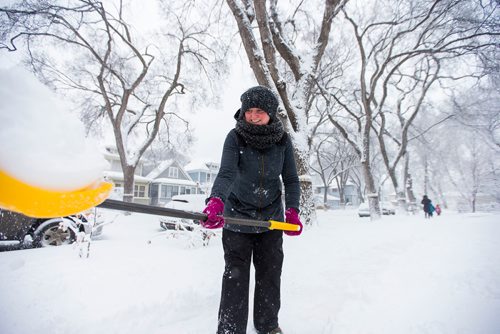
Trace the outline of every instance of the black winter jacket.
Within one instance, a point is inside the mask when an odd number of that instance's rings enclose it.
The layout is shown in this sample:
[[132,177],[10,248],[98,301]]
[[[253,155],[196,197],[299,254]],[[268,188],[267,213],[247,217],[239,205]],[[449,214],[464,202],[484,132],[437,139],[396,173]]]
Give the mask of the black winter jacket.
[[[286,133],[281,141],[265,151],[258,150],[246,145],[233,128],[228,134],[225,141],[222,156],[220,169],[213,186],[210,197],[220,197],[225,204],[224,216],[230,217],[247,218],[259,220],[284,220],[284,214],[282,200],[282,184],[284,184],[285,192],[285,204],[286,208],[292,207],[298,210],[300,197],[300,187],[294,158],[293,147],[289,137]],[[268,230],[263,228],[235,225],[226,223],[223,227],[232,231],[248,233],[260,233]]]

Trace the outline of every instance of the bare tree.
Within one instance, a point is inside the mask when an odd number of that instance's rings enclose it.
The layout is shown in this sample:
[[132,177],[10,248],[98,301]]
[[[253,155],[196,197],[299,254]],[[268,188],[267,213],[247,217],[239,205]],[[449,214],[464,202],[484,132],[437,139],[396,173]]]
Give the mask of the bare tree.
[[[278,8],[277,0],[226,0],[238,25],[239,33],[251,67],[258,83],[275,91],[281,100],[286,120],[286,124],[295,146],[297,163],[301,184],[301,214],[305,219],[307,225],[311,224],[314,218],[314,205],[311,179],[309,173],[309,138],[308,118],[312,101],[311,100],[318,68],[322,60],[330,38],[332,21],[339,11],[345,4],[346,0],[324,0],[322,12],[317,13],[317,7],[308,2],[307,7],[302,0],[296,7],[292,8],[288,17],[284,17],[282,9]],[[315,17],[321,17],[321,21],[316,23]]]
[[205,12],[204,19],[196,23],[188,23],[183,20],[195,8],[187,2],[178,12],[171,10],[165,13],[165,20],[172,23],[168,31],[156,35],[162,44],[145,40],[127,20],[127,7],[123,1],[105,3],[94,0],[78,0],[61,2],[52,0],[42,1],[27,0],[13,6],[0,8],[0,48],[10,51],[16,51],[19,45],[24,41],[31,67],[46,83],[54,87],[75,93],[87,107],[86,111],[87,122],[93,123],[104,116],[111,125],[124,176],[124,201],[131,201],[134,193],[134,173],[140,159],[157,135],[162,127],[173,127],[176,120],[187,126],[186,122],[175,108],[175,97],[194,91],[199,84],[190,85],[183,73],[190,71],[197,74],[197,78],[207,72],[208,64],[217,60],[218,41],[209,32],[211,21],[209,13]]
[[[343,11],[346,24],[351,25],[352,39],[358,50],[359,61],[352,69],[358,77],[347,76],[342,85],[331,86],[320,83],[324,96],[328,103],[342,105],[343,113],[330,114],[330,121],[352,145],[360,157],[369,194],[368,195],[373,219],[379,216],[378,198],[370,164],[371,140],[371,131],[375,132],[384,163],[396,193],[404,200],[405,195],[396,172],[407,151],[410,127],[421,110],[424,100],[434,83],[439,79],[445,77],[455,80],[470,73],[442,74],[441,68],[442,62],[463,57],[475,56],[479,51],[496,47],[498,32],[489,30],[485,23],[497,9],[496,5],[483,6],[479,4],[474,5],[471,1],[453,0],[404,1],[395,6],[393,2],[380,0],[369,2],[364,11],[360,11],[353,0]],[[480,14],[475,25],[468,24],[458,15],[464,11]],[[388,145],[394,145],[390,151]],[[352,84],[345,84],[350,80]]]
[[500,113],[497,111],[500,104],[500,93],[498,90],[499,85],[489,86],[479,86],[479,85],[469,89],[457,92],[452,98],[452,102],[455,110],[454,114],[455,120],[464,126],[474,131],[485,139],[485,144],[490,146],[500,153]]
[[[324,188],[323,195],[323,207],[328,209],[327,199],[328,193],[328,189],[335,178],[336,175],[335,170],[335,166],[338,160],[330,154],[329,155],[332,143],[329,142],[330,136],[326,136],[326,137],[322,139],[317,141],[313,146],[311,158],[311,170],[317,174],[320,178]],[[323,146],[329,146],[326,148]]]
[[311,169],[320,177],[324,187],[323,200],[323,206],[327,209],[327,191],[334,181],[339,191],[340,202],[341,206],[345,204],[344,189],[350,177],[352,168],[359,166],[359,163],[349,144],[337,133],[333,132],[320,136],[318,133],[314,138],[311,156]]
[[491,147],[484,145],[485,141],[473,131],[464,127],[459,125],[439,133],[447,132],[449,138],[453,138],[453,144],[445,140],[443,144],[448,144],[446,148],[448,152],[444,154],[440,154],[439,159],[435,159],[434,163],[435,165],[434,169],[439,171],[433,179],[432,186],[440,186],[441,182],[437,181],[436,177],[442,176],[443,180],[451,182],[453,189],[459,196],[458,201],[459,209],[474,212],[478,209],[478,200],[487,201],[491,204],[497,200],[500,195],[498,174],[500,168],[498,159],[494,153],[496,151]]

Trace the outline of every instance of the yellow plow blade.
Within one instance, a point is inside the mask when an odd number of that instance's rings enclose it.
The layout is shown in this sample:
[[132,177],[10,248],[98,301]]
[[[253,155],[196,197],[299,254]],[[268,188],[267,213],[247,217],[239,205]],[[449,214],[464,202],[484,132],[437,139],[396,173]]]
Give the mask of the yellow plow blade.
[[60,217],[79,213],[98,205],[104,201],[109,195],[113,187],[112,183],[101,181],[95,183],[84,188],[70,191],[58,191],[48,190],[36,187],[23,182],[12,177],[0,170],[0,207],[12,211],[19,212],[25,215],[37,218],[43,218]]

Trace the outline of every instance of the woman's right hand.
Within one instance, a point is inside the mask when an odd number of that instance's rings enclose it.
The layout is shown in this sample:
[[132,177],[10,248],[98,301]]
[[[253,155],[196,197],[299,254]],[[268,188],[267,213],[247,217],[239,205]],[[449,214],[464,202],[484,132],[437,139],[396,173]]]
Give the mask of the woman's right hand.
[[204,221],[200,221],[200,224],[205,228],[210,229],[214,229],[223,227],[224,223],[224,219],[222,216],[224,209],[224,204],[221,199],[216,197],[212,197],[208,202],[205,209],[202,211],[207,215],[207,219]]

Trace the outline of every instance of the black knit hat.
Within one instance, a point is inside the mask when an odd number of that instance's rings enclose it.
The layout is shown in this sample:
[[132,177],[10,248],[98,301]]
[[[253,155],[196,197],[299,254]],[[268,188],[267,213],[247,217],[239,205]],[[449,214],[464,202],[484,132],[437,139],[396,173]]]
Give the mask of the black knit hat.
[[279,103],[277,98],[273,92],[269,88],[262,86],[256,86],[251,88],[246,91],[241,95],[240,100],[242,104],[240,111],[240,118],[244,116],[245,111],[251,108],[258,108],[263,110],[269,114],[270,118],[274,118],[276,114]]

